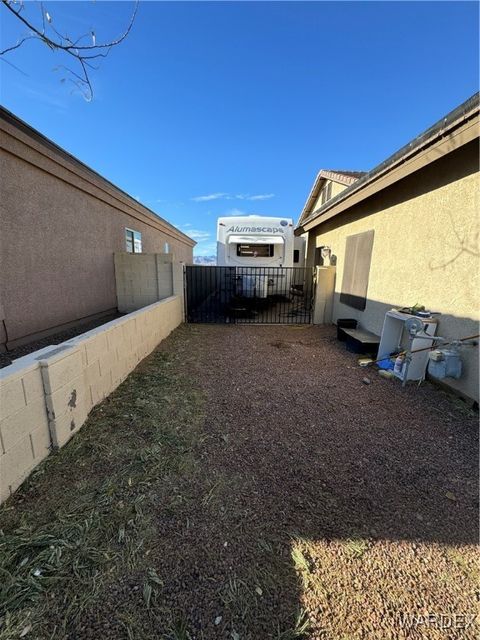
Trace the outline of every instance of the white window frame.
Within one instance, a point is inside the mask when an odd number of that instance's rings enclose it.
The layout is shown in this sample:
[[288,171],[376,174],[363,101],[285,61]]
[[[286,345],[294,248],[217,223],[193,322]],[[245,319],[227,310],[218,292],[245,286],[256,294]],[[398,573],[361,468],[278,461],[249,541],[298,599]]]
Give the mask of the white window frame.
[[[142,253],[142,233],[130,228],[125,228],[125,235],[126,251],[129,253]],[[132,250],[129,250],[129,242],[131,242]],[[129,238],[129,234],[131,234],[131,238]]]
[[321,205],[325,204],[329,199],[331,199],[332,186],[332,182],[330,181],[323,186],[322,192]]
[[[236,244],[236,257],[261,258],[274,257],[275,251],[275,245],[266,243],[267,244],[249,244],[246,243],[242,244]],[[268,255],[259,255],[258,250],[260,247],[263,251],[266,247],[267,249]],[[243,253],[242,250],[247,249],[250,253]]]

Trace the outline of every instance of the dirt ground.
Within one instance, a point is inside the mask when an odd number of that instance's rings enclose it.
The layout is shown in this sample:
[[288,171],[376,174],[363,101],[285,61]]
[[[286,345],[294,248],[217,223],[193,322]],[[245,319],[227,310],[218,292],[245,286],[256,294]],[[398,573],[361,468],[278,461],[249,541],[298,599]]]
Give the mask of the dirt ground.
[[64,449],[50,457],[0,511],[3,532],[0,540],[1,638],[209,639],[248,640],[307,638],[317,640],[476,638],[479,631],[478,608],[477,523],[478,468],[477,415],[430,384],[405,388],[358,367],[357,358],[336,341],[330,328],[266,326],[189,325],[178,328],[90,417],[86,425]]

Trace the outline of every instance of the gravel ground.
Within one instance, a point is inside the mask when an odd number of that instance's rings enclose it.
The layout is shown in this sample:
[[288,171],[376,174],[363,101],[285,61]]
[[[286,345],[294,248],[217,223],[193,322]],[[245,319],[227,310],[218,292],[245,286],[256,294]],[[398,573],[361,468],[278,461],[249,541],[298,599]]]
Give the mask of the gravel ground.
[[73,327],[27,344],[15,348],[4,353],[0,353],[0,369],[9,366],[16,359],[24,356],[37,350],[51,345],[55,345],[75,337],[81,334],[91,330],[121,316],[123,314],[116,313],[109,315],[75,327]]
[[[75,544],[64,552],[65,562],[38,596],[37,591],[11,615],[10,628],[22,631],[26,619],[38,638],[145,638],[254,640],[308,638],[312,640],[477,638],[479,621],[470,621],[478,606],[477,527],[478,464],[477,416],[440,390],[428,384],[403,390],[398,384],[358,367],[356,357],[337,343],[330,328],[266,326],[187,325],[177,330],[103,405],[96,409],[82,431],[5,506],[3,516],[11,547],[25,546],[11,557],[7,570],[20,578],[6,595],[16,603],[33,578],[18,568],[22,556],[37,550],[48,531],[50,550],[71,538],[66,524],[75,525]],[[64,579],[59,595],[54,579]]]

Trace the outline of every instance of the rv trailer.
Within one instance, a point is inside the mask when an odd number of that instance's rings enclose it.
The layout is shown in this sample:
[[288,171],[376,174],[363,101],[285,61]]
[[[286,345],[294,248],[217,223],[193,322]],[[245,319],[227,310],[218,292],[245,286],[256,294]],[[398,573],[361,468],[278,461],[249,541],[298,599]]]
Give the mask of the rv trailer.
[[304,266],[304,238],[295,238],[292,219],[276,217],[251,216],[236,216],[219,218],[217,222],[217,266],[234,267],[240,294],[246,297],[266,298],[270,296],[288,296],[293,285],[294,271],[291,267]]

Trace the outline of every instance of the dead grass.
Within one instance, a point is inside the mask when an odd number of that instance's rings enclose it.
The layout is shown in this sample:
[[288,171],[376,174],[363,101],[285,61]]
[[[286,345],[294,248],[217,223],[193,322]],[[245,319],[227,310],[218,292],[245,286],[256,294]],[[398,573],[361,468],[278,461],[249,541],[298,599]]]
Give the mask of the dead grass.
[[45,462],[14,497],[1,510],[2,528],[0,540],[0,616],[0,639],[5,640],[21,637],[67,637],[85,613],[103,598],[112,584],[116,584],[126,575],[136,574],[141,587],[142,602],[139,607],[126,612],[122,623],[128,636],[138,638],[141,618],[156,607],[163,582],[148,561],[157,535],[153,514],[156,489],[173,475],[188,474],[192,463],[192,448],[198,438],[202,415],[202,398],[183,378],[171,371],[174,358],[157,351],[105,402],[94,410],[85,426],[69,445]]

